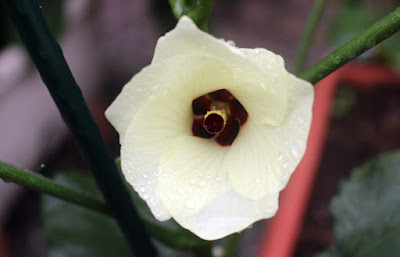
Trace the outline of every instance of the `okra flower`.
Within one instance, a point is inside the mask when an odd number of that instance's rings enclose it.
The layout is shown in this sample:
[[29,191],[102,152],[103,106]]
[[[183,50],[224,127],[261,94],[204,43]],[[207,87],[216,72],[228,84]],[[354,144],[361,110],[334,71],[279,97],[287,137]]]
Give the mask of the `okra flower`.
[[175,28],[158,40],[152,63],[137,74],[126,84],[121,93],[107,110],[106,116],[120,134],[122,170],[127,180],[146,202],[157,220],[166,220],[172,217],[182,226],[204,239],[215,240],[244,229],[256,221],[273,216],[278,208],[278,196],[304,154],[312,116],[313,88],[310,83],[297,78],[286,71],[282,57],[264,49],[243,49],[203,32],[187,17],[182,17]]

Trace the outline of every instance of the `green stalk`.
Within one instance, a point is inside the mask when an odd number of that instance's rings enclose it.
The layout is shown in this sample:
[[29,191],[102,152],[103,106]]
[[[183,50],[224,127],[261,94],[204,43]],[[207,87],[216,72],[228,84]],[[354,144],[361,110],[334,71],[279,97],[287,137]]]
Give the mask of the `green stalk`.
[[294,58],[292,72],[296,76],[300,74],[307,59],[312,43],[314,39],[316,30],[322,16],[323,11],[326,4],[326,0],[315,0],[310,14],[306,23],[306,25],[301,38]]
[[82,154],[94,176],[100,189],[128,243],[135,255],[148,257],[157,256],[156,250],[147,234],[143,223],[134,207],[113,160],[108,152],[102,139],[98,128],[90,114],[81,92],[66,62],[61,49],[51,33],[39,6],[37,0],[2,0],[21,38],[38,69],[40,74],[59,110],[65,122],[68,126]]
[[[68,202],[88,209],[110,217],[112,216],[109,209],[105,202],[92,197],[88,195],[69,188],[60,184],[54,182],[42,176],[16,167],[0,161],[0,178],[7,182],[12,182],[38,192],[52,196]],[[185,250],[210,244],[208,242],[200,239],[190,232],[184,231],[171,231],[152,222],[145,220],[145,224],[149,234],[157,240],[175,249],[181,249]]]
[[234,257],[236,256],[240,238],[240,234],[238,233],[234,233],[236,234],[233,234],[224,239],[224,245],[223,243],[224,252],[222,256],[220,257]]
[[347,43],[337,49],[313,66],[308,70],[300,75],[301,78],[315,84],[319,81],[358,56],[396,33],[400,30],[400,8],[397,9],[377,22],[366,30]]
[[104,202],[91,197],[87,195],[68,188],[64,186],[54,182],[40,175],[20,169],[4,162],[0,162],[0,178],[7,182],[12,182],[30,189],[36,191],[53,196],[66,201],[86,208],[106,215],[111,215],[107,206]]

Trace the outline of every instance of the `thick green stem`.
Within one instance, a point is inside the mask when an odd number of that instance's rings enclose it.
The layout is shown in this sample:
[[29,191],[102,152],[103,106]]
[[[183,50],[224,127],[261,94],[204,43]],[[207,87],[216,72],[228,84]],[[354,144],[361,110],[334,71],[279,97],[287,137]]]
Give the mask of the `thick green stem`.
[[98,200],[87,195],[68,188],[62,185],[56,183],[40,175],[17,168],[9,164],[0,161],[0,178],[7,182],[12,182],[30,189],[46,194],[59,198],[68,202],[76,204],[103,214],[109,215],[109,210],[103,201]]
[[66,62],[61,49],[50,31],[37,1],[33,0],[2,0],[17,30],[22,41],[26,47],[39,71],[41,76],[77,143],[81,152],[89,166],[101,191],[135,255],[148,257],[157,256],[155,248],[146,233],[144,225],[133,205],[128,192],[125,188],[114,161],[109,154],[102,139],[98,128],[90,114],[87,106]]
[[377,22],[366,30],[347,43],[337,49],[316,64],[308,70],[300,75],[301,78],[315,84],[319,81],[350,61],[363,53],[396,33],[400,30],[400,8],[397,9]]
[[295,75],[299,75],[302,70],[307,58],[314,39],[316,30],[322,16],[323,11],[326,4],[326,0],[315,0],[310,14],[309,16],[297,49],[293,63],[292,73]]
[[238,246],[240,238],[240,234],[238,233],[234,233],[236,234],[231,235],[224,239],[224,245],[223,243],[224,252],[222,256],[223,257],[235,257],[237,253]]
[[[38,192],[52,196],[80,206],[110,217],[112,216],[109,209],[105,202],[54,182],[40,175],[27,171],[21,169],[6,163],[0,161],[0,178],[7,182],[12,182]],[[145,220],[145,224],[149,234],[157,240],[175,249],[185,249],[185,250],[209,244],[209,242],[200,239],[193,234],[187,231],[171,231],[152,222]]]

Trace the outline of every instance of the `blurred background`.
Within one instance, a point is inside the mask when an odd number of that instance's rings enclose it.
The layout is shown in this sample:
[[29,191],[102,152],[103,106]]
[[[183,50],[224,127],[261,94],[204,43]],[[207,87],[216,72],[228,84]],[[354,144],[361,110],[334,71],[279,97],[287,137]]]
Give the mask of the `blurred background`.
[[[157,39],[175,26],[176,21],[172,14],[167,0],[38,0],[50,26],[61,45],[65,56],[110,149],[116,158],[119,154],[118,136],[102,114],[128,80],[143,67],[150,64]],[[400,90],[398,82],[390,81],[361,90],[352,86],[353,81],[343,81],[338,90],[331,114],[331,123],[312,195],[294,256],[307,257],[326,249],[334,243],[328,209],[330,200],[337,191],[340,180],[347,176],[351,168],[384,151],[400,147]],[[84,164],[47,90],[22,46],[2,5],[0,5],[0,160],[47,176],[58,170],[86,169]],[[309,0],[216,0],[210,19],[210,33],[218,37],[234,41],[238,47],[252,48],[259,47],[266,48],[285,57],[286,69],[290,68],[303,27],[313,2]],[[42,231],[41,200],[38,194],[0,180],[0,248],[5,247],[9,257],[29,256],[34,257],[46,256],[48,240]],[[311,65],[382,17],[400,4],[398,0],[344,0],[340,1],[328,1],[311,52],[307,66]],[[400,71],[400,36],[398,35],[369,51],[357,59],[358,65],[378,65],[395,73]],[[242,233],[238,256],[249,257],[256,256],[261,236],[268,221],[261,221]],[[363,76],[362,70],[358,75]]]

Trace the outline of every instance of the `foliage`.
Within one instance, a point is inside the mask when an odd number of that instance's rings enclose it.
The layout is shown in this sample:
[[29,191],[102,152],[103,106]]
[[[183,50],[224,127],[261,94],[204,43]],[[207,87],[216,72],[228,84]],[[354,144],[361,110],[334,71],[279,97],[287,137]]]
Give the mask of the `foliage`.
[[[366,29],[370,26],[377,20],[384,15],[383,8],[373,8],[361,2],[344,1],[340,6],[335,18],[332,23],[327,36],[330,43],[333,47],[338,47]],[[391,64],[399,68],[400,68],[400,53],[399,49],[400,41],[400,35],[395,35],[385,41],[376,49],[379,55],[385,59]]]
[[189,16],[197,25],[201,30],[207,31],[207,26],[208,18],[212,9],[213,4],[213,0],[169,0],[172,10],[176,18],[178,19],[184,15]]
[[371,257],[375,256],[386,257],[397,257],[400,251],[400,155],[400,151],[384,153],[378,157],[367,162],[354,170],[350,178],[342,183],[340,189],[340,193],[332,200],[331,207],[331,213],[333,218],[334,228],[334,232],[337,244],[335,248],[331,249],[327,252],[317,255],[317,257]]
[[[116,224],[114,220],[106,216],[50,196],[44,195],[42,199],[42,210],[44,231],[49,239],[49,248],[48,257],[55,257],[72,256],[93,257],[126,256],[132,256],[130,250]],[[55,177],[54,181],[92,196],[101,200],[101,196],[92,177],[87,173],[71,171],[57,173]],[[150,212],[145,205],[136,194],[135,198],[135,202],[140,209],[140,215],[146,219],[169,228],[174,228],[174,222],[160,223],[150,216]],[[175,251],[157,242],[160,256],[171,256]],[[135,194],[132,190],[132,195]]]

